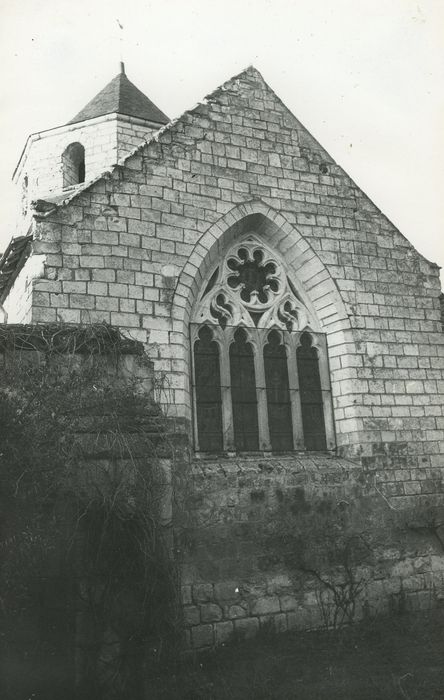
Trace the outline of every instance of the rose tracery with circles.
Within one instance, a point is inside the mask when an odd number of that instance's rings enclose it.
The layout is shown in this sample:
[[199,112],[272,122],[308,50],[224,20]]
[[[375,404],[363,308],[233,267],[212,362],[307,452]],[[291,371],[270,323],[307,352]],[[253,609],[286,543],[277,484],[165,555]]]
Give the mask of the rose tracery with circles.
[[193,315],[193,323],[207,322],[220,325],[223,329],[228,325],[241,325],[262,328],[276,327],[289,331],[297,331],[314,324],[309,312],[286,273],[283,262],[261,241],[251,234],[231,247],[221,264],[212,272]]

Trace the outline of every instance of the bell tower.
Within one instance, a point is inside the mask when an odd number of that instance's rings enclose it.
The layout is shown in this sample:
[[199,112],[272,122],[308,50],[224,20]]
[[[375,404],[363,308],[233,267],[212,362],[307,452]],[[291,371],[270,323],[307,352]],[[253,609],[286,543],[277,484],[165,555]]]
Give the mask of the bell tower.
[[123,62],[120,62],[120,72],[74,117],[67,124],[34,134],[29,137],[13,176],[13,180],[16,185],[19,212],[16,235],[26,234],[31,214],[31,203],[35,200],[59,201],[77,189],[92,181],[119,161],[133,149],[167,123],[169,119],[153,102],[128,79]]

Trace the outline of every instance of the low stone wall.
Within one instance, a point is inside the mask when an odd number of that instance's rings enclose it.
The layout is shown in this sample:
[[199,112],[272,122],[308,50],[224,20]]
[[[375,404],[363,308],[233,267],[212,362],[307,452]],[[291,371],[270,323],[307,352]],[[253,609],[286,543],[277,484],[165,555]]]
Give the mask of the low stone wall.
[[[278,632],[312,629],[340,623],[341,613],[334,619],[338,606],[333,589],[340,595],[341,584],[355,580],[356,589],[348,588],[353,619],[396,611],[430,608],[444,600],[444,553],[430,518],[441,500],[434,483],[434,495],[392,497],[393,490],[384,470],[369,470],[354,462],[333,457],[309,455],[299,457],[231,459],[216,462],[196,461],[192,464],[192,478],[188,485],[188,530],[182,550],[182,595],[187,647],[197,649],[224,643],[236,636],[251,637],[267,626]],[[347,563],[342,556],[348,541],[361,537],[365,540],[365,551],[352,554]]]
[[[106,326],[78,327],[57,324],[46,326],[0,325],[0,409],[1,419],[0,480],[2,569],[0,579],[4,609],[0,654],[6,658],[2,676],[6,693],[18,687],[20,697],[35,695],[63,697],[61,687],[77,687],[78,697],[84,697],[83,687],[96,682],[121,684],[122,657],[134,672],[141,654],[137,645],[127,644],[128,628],[137,629],[146,622],[143,632],[156,638],[158,628],[164,636],[166,613],[155,630],[146,609],[150,604],[160,618],[161,605],[175,607],[177,588],[170,572],[170,550],[168,540],[171,506],[169,446],[165,444],[165,419],[152,397],[153,380],[152,365],[140,344],[123,338],[117,330]],[[162,593],[151,593],[157,584]],[[110,681],[102,669],[109,669]],[[130,689],[128,697],[137,696]]]

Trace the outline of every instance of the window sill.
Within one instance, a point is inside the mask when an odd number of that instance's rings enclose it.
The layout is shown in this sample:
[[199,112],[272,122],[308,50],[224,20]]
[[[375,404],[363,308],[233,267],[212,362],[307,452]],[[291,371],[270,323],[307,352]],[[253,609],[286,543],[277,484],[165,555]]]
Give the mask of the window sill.
[[331,457],[336,457],[336,449],[330,450],[311,451],[305,450],[297,450],[282,452],[263,451],[247,452],[211,452],[194,451],[194,458],[197,460],[208,461],[238,459],[265,459],[270,458],[270,459],[286,457],[308,457],[311,455]]

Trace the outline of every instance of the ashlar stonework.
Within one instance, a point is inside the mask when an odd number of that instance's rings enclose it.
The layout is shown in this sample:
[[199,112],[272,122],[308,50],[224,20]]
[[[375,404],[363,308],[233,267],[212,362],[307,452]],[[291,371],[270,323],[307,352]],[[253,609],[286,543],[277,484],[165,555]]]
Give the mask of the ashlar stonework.
[[[181,457],[187,471],[187,506],[191,544],[181,546],[184,613],[191,647],[225,642],[232,634],[251,635],[270,620],[277,630],[310,628],[323,624],[315,581],[293,576],[282,552],[271,558],[264,543],[289,497],[293,499],[293,515],[327,499],[333,509],[341,502],[372,504],[375,533],[387,514],[441,504],[444,466],[444,336],[441,318],[439,267],[422,257],[280,101],[256,69],[250,67],[207,96],[199,105],[160,128],[135,115],[103,114],[41,135],[19,166],[18,188],[22,198],[17,233],[30,237],[30,252],[9,270],[1,300],[8,322],[84,324],[106,322],[144,344],[157,372],[159,398],[168,416],[176,417],[190,444]],[[436,543],[387,544],[375,557],[380,562],[366,568],[359,609],[387,610],[393,597],[407,596],[412,607],[422,607],[442,597],[444,564]],[[61,158],[75,128],[74,141],[85,141],[85,181],[63,190]],[[206,392],[196,393],[196,347],[205,324],[210,334],[203,346]],[[22,183],[33,171],[45,185],[31,201]],[[273,439],[285,421],[289,424],[285,454],[276,456]],[[208,431],[215,434],[213,455],[199,449],[199,436]],[[325,422],[318,443],[306,437],[321,420]],[[304,367],[314,366],[311,385],[304,388]],[[273,349],[264,354],[272,330],[277,332]],[[234,329],[223,350],[222,329]],[[306,348],[307,364],[298,364],[302,346]],[[278,296],[283,306],[272,307]]]

